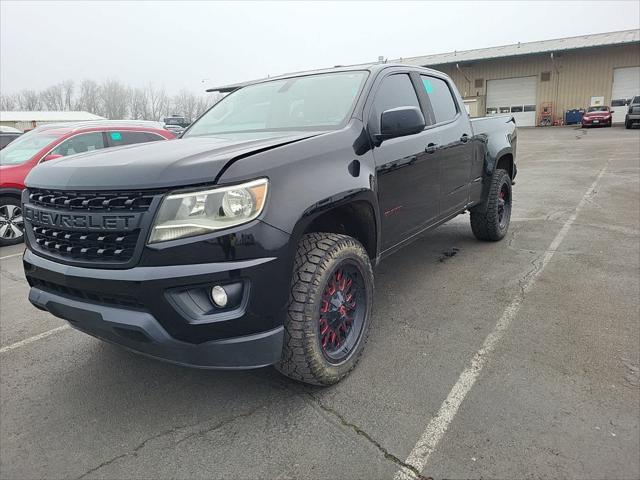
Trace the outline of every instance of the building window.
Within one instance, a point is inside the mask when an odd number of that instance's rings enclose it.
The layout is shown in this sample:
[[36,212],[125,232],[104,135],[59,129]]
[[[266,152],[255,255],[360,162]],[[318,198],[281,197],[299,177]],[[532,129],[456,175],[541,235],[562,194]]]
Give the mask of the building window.
[[475,79],[475,80],[474,84],[475,88],[483,88],[484,84],[484,79],[482,78],[478,78],[480,79]]
[[508,106],[502,106],[504,107],[499,107],[499,112],[502,113],[510,113],[510,107]]
[[541,75],[541,81],[543,82],[550,81],[551,76],[551,72],[542,72]]
[[534,105],[524,105],[524,112],[535,112],[536,110],[536,106]]
[[518,113],[523,111],[523,106],[519,105],[520,106],[511,106],[511,113]]
[[490,107],[486,109],[487,115],[497,114],[498,113],[498,109],[495,107]]

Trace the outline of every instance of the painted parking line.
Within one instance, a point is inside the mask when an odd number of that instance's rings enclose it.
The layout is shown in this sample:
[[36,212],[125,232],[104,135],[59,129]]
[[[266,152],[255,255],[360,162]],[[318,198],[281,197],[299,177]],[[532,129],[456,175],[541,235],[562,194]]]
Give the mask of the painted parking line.
[[[454,418],[460,406],[478,378],[490,355],[505,334],[513,320],[519,311],[524,300],[526,292],[531,289],[540,275],[551,260],[579,214],[596,190],[597,185],[604,174],[609,162],[606,163],[571,215],[564,224],[545,252],[540,263],[520,285],[521,291],[506,308],[497,322],[492,332],[488,334],[482,346],[473,356],[470,363],[461,374],[437,413],[429,423],[404,463],[422,472],[427,464],[430,456],[435,450]],[[409,468],[403,467],[395,473],[394,480],[404,480],[415,479],[416,476]]]
[[29,344],[48,337],[57,333],[72,328],[67,324],[42,333],[4,347],[0,348],[0,354],[25,346]]
[[23,252],[18,253],[14,254],[13,254],[1,257],[0,256],[0,260],[2,260],[14,257],[21,256],[23,255]]

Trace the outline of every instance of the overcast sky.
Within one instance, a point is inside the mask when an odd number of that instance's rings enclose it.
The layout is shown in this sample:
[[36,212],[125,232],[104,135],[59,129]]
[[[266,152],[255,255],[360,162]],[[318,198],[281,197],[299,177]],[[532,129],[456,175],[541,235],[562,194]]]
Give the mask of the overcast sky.
[[640,28],[640,1],[600,1],[546,2],[539,1],[459,2],[193,2],[158,1],[154,2],[16,2],[1,0],[0,5],[0,92],[7,94],[26,88],[41,89],[65,79],[117,79],[131,86],[143,86],[151,82],[174,94],[182,88],[201,93],[206,86],[219,85],[300,70],[374,61],[381,55],[390,58],[404,57],[635,28]]

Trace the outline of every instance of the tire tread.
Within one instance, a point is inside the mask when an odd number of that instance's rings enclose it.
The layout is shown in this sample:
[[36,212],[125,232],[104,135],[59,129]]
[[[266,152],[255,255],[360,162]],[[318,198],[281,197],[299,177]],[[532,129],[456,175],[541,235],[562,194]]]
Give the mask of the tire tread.
[[364,247],[356,240],[349,236],[332,233],[310,233],[304,235],[299,243],[295,258],[287,315],[284,324],[285,329],[283,350],[280,362],[275,365],[276,369],[288,377],[305,383],[317,385],[328,385],[338,382],[354,368],[361,354],[368,335],[368,323],[365,324],[361,339],[356,351],[348,361],[348,368],[338,371],[328,368],[326,364],[314,354],[312,342],[316,342],[316,328],[313,321],[314,310],[318,307],[312,300],[323,286],[319,283],[319,277],[322,272],[332,267],[333,254],[347,248],[352,249],[365,261],[372,281],[373,275],[369,259]]
[[508,223],[506,231],[501,231],[498,219],[498,202],[500,190],[505,178],[511,183],[511,180],[507,171],[502,169],[497,169],[493,174],[487,200],[486,208],[482,211],[478,209],[472,209],[470,213],[470,221],[473,234],[477,239],[485,241],[497,241],[503,238],[508,228]]

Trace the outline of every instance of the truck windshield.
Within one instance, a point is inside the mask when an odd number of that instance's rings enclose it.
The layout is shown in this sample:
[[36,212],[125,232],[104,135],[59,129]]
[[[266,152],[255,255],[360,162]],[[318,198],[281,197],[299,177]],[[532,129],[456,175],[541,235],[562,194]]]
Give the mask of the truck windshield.
[[9,165],[16,165],[24,163],[31,159],[36,153],[59,137],[59,135],[48,135],[37,133],[27,133],[16,139],[0,151],[0,165],[4,166]]
[[244,87],[228,95],[214,106],[187,131],[184,137],[225,133],[293,130],[338,129],[344,124],[353,107],[368,73],[364,70],[326,74],[322,74],[271,81]]

